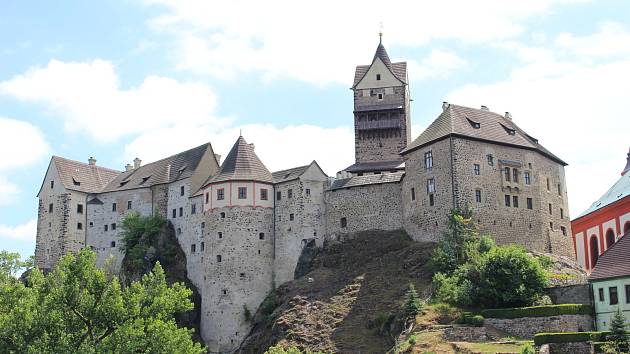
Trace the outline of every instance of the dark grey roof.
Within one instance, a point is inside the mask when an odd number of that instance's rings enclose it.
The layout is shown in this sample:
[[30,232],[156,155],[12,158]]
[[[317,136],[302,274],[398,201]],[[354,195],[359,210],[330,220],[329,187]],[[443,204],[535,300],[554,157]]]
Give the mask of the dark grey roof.
[[391,173],[373,174],[361,176],[354,176],[349,178],[341,179],[336,179],[332,184],[328,190],[334,190],[355,187],[369,185],[389,183],[399,183],[405,173],[401,171],[395,173]]
[[619,277],[630,277],[630,262],[628,262],[628,257],[630,254],[630,237],[628,237],[629,233],[627,233],[603,253],[599,258],[588,279],[591,280],[598,280]]
[[523,131],[510,119],[505,118],[504,116],[487,110],[471,108],[452,104],[448,104],[442,113],[430,124],[428,128],[405,149],[400,153],[404,154],[452,135],[457,136],[535,150],[561,164],[566,165],[566,163],[539,144],[537,140]]
[[277,171],[272,173],[273,181],[275,183],[279,183],[288,181],[296,179],[300,176],[309,168],[310,164],[308,165],[296,167],[289,169]]
[[366,172],[381,171],[390,171],[404,168],[404,162],[401,158],[401,160],[391,161],[384,161],[370,162],[356,163],[343,170],[352,173]]
[[67,189],[87,193],[98,193],[112,180],[122,172],[107,168],[71,160],[57,156],[53,156],[52,160],[57,168],[62,184]]
[[109,192],[114,191],[148,187],[159,184],[170,183],[185,178],[190,177],[194,172],[203,156],[209,149],[212,154],[212,148],[210,142],[194,148],[148,164],[143,165],[135,169],[121,173],[107,185],[103,192]]
[[379,44],[375,53],[373,61],[377,58],[380,58],[387,67],[391,70],[392,66],[392,65],[391,61],[382,43],[379,43]]
[[254,152],[254,147],[246,142],[244,138],[240,136],[228,154],[221,167],[219,174],[209,180],[208,183],[213,183],[231,180],[252,181],[258,181],[262,182],[273,183],[273,179],[272,175]]

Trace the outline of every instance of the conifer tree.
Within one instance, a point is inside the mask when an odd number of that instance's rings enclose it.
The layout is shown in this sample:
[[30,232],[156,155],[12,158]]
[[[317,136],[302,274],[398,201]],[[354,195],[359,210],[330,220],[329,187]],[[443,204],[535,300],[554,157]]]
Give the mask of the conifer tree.
[[625,324],[626,318],[618,307],[611,320],[610,327],[611,334],[608,337],[608,341],[612,343],[616,349],[623,353],[627,353],[630,347],[627,335],[625,329]]
[[410,283],[408,289],[406,293],[406,300],[404,308],[405,314],[406,319],[415,319],[415,316],[421,311],[423,307],[414,285]]

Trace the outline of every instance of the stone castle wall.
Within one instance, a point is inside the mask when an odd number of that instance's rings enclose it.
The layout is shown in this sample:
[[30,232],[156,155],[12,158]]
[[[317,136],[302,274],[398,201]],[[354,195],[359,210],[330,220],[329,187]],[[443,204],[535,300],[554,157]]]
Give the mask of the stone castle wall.
[[[386,183],[325,191],[326,213],[326,237],[335,239],[347,234],[369,230],[394,230],[403,228],[402,216],[401,183]],[[346,219],[346,227],[342,226],[342,218]]]
[[204,238],[207,243],[204,252],[204,283],[202,288],[201,335],[211,352],[229,352],[235,350],[250,331],[252,325],[245,318],[245,306],[253,315],[263,300],[272,289],[274,241],[273,234],[273,209],[260,207],[227,207],[215,209],[204,215],[205,224]]
[[574,332],[593,331],[593,318],[589,315],[558,315],[560,316],[537,317],[526,317],[510,319],[485,318],[484,322],[484,326],[490,326],[505,332],[516,337],[532,339],[536,333]]

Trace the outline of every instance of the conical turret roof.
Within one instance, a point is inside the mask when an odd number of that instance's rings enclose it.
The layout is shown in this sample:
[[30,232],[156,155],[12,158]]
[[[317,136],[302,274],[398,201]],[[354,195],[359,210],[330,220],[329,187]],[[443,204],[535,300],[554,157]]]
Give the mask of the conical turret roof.
[[228,154],[221,167],[219,174],[209,180],[209,183],[238,180],[241,181],[253,181],[273,183],[272,175],[255,153],[253,145],[247,143],[243,137],[240,136]]
[[379,44],[376,51],[374,57],[374,61],[376,58],[380,58],[387,67],[391,70],[392,68],[392,64],[390,59],[387,53],[385,47],[381,44],[383,43],[379,43]]

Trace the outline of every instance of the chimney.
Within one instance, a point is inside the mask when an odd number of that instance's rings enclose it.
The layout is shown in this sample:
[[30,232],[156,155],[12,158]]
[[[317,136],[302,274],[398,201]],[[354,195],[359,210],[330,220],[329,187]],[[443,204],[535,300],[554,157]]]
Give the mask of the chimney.
[[128,163],[127,165],[126,163],[125,170],[126,171],[128,171],[133,170],[133,166],[132,165]]
[[88,160],[89,165],[95,166],[96,165],[96,161],[97,161],[94,157],[90,157]]
[[250,143],[249,145],[253,151],[254,149],[255,151],[255,145],[252,143]]
[[449,106],[449,103],[445,101],[443,101],[442,106],[443,111],[446,111]]
[[221,155],[219,154],[214,154],[216,160],[219,165],[221,164]]
[[510,112],[505,112],[505,118],[511,120],[512,120],[512,114],[511,116]]
[[630,149],[627,155],[627,162],[625,167],[621,174],[623,176],[630,171]]
[[483,105],[481,106],[481,110],[488,111],[489,111],[489,108],[487,106]]
[[133,161],[134,165],[134,167],[132,168],[136,169],[140,167],[141,165],[142,160],[140,160],[140,159],[136,157]]

